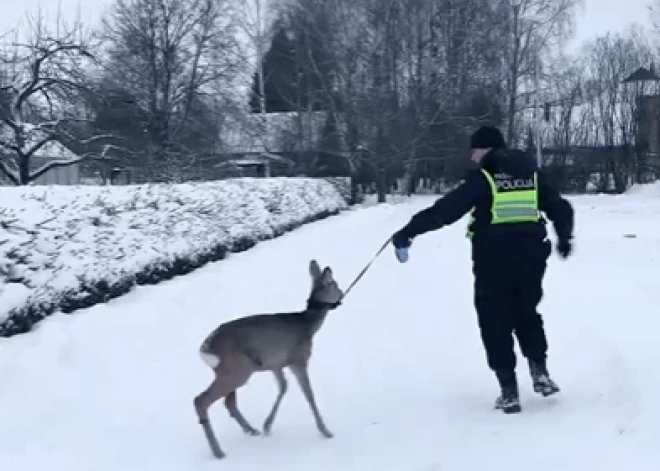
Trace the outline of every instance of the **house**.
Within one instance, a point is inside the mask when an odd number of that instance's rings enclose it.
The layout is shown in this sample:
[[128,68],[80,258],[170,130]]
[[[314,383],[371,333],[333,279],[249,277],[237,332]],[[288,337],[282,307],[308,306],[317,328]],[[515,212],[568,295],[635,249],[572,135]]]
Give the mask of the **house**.
[[312,111],[310,112],[280,112],[260,114],[246,113],[230,123],[223,129],[217,154],[221,156],[221,162],[215,165],[225,176],[250,176],[267,177],[273,174],[286,174],[298,171],[305,167],[307,160],[317,155],[322,147],[324,131],[329,115],[324,111]]
[[[43,146],[40,150],[33,154],[30,160],[30,168],[32,173],[49,162],[55,160],[62,160],[64,161],[77,159],[77,155],[64,145],[56,141],[52,141]],[[65,167],[59,167],[53,168],[29,184],[33,185],[77,185],[81,183],[80,170],[80,163],[76,163]],[[11,186],[14,184],[5,176],[0,173],[0,185],[7,186]],[[14,157],[0,150],[0,159],[9,159],[13,161]]]

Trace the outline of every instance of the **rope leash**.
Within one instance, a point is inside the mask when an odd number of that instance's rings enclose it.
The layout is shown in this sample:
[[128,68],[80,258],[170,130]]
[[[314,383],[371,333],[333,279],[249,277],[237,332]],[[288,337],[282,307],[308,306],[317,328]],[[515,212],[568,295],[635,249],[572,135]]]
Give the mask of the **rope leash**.
[[389,237],[382,246],[376,253],[373,257],[366,265],[344,292],[342,299],[342,303],[346,296],[358,282],[368,270],[375,261],[387,247],[390,243],[393,237]]

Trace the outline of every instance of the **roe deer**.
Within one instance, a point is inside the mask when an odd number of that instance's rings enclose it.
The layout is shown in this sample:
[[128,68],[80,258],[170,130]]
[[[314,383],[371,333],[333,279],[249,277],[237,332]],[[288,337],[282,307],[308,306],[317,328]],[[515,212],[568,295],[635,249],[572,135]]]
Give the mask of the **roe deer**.
[[316,260],[311,260],[309,268],[313,284],[305,310],[297,312],[253,315],[241,318],[222,324],[208,336],[201,346],[199,352],[204,362],[214,370],[215,377],[211,385],[193,400],[199,422],[202,426],[212,452],[216,458],[223,458],[225,454],[219,445],[209,420],[208,411],[211,405],[223,397],[230,416],[237,422],[244,432],[250,435],[259,435],[258,431],[251,426],[238,409],[237,402],[237,390],[244,385],[254,372],[271,371],[274,375],[279,389],[273,406],[263,425],[264,434],[269,434],[282,399],[288,388],[283,368],[288,367],[295,377],[311,409],[319,431],[326,439],[333,436],[326,426],[316,405],[308,372],[308,365],[312,352],[313,337],[322,325],[329,311],[339,306],[344,295],[334,279],[331,268],[327,266],[322,272]]

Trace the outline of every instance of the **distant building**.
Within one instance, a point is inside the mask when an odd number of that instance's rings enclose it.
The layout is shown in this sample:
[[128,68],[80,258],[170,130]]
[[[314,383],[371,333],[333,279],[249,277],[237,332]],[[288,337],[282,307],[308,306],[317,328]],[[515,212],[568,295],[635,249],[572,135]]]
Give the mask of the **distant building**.
[[[76,185],[80,184],[80,163],[76,163],[65,167],[59,167],[53,168],[29,184],[31,185]],[[55,160],[68,160],[75,159],[77,155],[61,143],[53,141],[43,146],[40,150],[33,155],[30,160],[30,169],[33,172],[49,162]],[[13,186],[14,184],[5,176],[0,173],[0,185],[5,186]],[[14,157],[0,151],[0,159],[14,159]]]
[[323,134],[329,115],[324,111],[313,111],[309,112],[278,112],[262,114],[256,113],[245,114],[224,128],[220,140],[221,144],[217,150],[220,160],[216,167],[224,176],[246,176],[267,177],[273,174],[289,173],[308,158],[319,153],[322,146]]

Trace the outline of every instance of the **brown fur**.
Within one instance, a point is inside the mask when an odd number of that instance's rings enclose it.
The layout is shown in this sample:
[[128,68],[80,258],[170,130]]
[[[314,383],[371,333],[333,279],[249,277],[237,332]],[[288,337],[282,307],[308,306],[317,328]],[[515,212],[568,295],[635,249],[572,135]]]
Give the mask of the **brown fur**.
[[333,278],[332,271],[328,266],[322,272],[316,260],[312,260],[309,266],[312,286],[307,309],[298,312],[269,314],[258,314],[241,318],[222,324],[208,336],[200,348],[200,353],[205,362],[213,369],[215,376],[209,387],[194,399],[195,410],[212,452],[218,458],[223,458],[225,454],[220,446],[209,421],[208,410],[217,401],[224,397],[226,407],[231,417],[235,419],[244,432],[250,435],[259,435],[259,431],[252,427],[239,410],[237,400],[237,390],[245,384],[255,372],[271,371],[274,375],[279,390],[272,408],[263,425],[263,431],[266,435],[270,433],[282,399],[287,390],[287,382],[283,370],[288,367],[296,379],[311,409],[319,431],[325,438],[331,438],[332,434],[326,426],[316,405],[307,367],[312,354],[313,337],[323,325],[328,312],[338,306],[344,295]]

